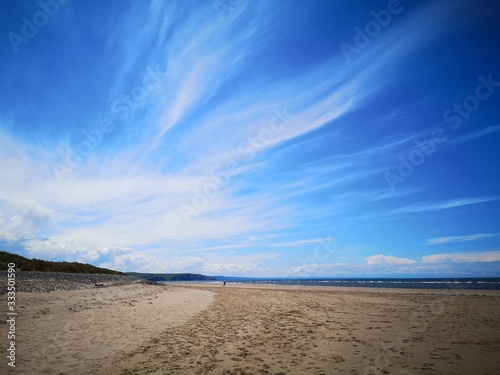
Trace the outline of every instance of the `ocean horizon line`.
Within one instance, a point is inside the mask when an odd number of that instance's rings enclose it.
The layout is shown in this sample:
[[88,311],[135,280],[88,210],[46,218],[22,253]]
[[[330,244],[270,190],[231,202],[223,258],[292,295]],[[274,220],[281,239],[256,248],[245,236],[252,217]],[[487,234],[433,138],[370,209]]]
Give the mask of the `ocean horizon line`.
[[[275,278],[255,277],[251,278],[241,277],[219,277],[221,279],[211,280],[199,280],[183,281],[183,283],[193,283],[218,284],[222,282],[226,282],[234,284],[286,285],[319,286],[364,287],[387,288],[405,288],[428,289],[440,289],[444,288],[453,289],[496,290],[500,290],[500,277],[437,278],[338,278]],[[163,283],[175,283],[175,281],[166,281]]]

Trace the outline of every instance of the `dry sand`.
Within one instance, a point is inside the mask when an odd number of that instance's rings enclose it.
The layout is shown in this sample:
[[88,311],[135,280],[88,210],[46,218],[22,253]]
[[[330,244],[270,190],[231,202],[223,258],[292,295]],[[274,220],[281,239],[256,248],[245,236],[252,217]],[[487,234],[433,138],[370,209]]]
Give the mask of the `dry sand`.
[[[17,293],[16,297],[18,314],[16,328],[17,361],[15,370],[7,366],[7,358],[2,356],[0,374],[95,374],[107,363],[114,360],[120,354],[129,352],[153,340],[161,333],[174,326],[186,323],[196,314],[208,306],[213,300],[213,292],[201,290],[169,287],[162,285],[131,284],[131,285],[69,291],[57,291],[49,293]],[[5,294],[0,298],[2,317],[0,332],[2,339],[2,352],[7,350],[7,333],[5,321],[7,303]]]
[[[90,290],[18,295],[20,309],[18,355],[19,367],[6,373],[90,374],[317,374],[500,374],[500,291],[425,291],[421,290],[261,286],[190,285],[184,286],[161,286],[138,285]],[[2,311],[6,304],[2,295]],[[6,336],[3,324],[1,336]],[[0,366],[6,369],[6,359]]]

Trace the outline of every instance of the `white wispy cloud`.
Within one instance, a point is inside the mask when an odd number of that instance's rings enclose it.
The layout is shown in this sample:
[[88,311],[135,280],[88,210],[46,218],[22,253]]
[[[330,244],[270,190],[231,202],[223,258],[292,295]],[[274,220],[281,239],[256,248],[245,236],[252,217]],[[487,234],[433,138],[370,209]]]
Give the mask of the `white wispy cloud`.
[[471,132],[467,134],[453,138],[445,143],[439,148],[444,148],[448,146],[455,146],[474,140],[478,139],[485,136],[488,136],[496,132],[500,131],[500,123],[495,125],[489,126],[483,129]]
[[452,242],[462,242],[473,241],[486,238],[496,237],[500,236],[500,234],[496,233],[491,233],[493,234],[479,234],[460,236],[443,237],[433,238],[428,239],[426,243],[428,245],[434,245]]
[[307,264],[291,268],[286,270],[282,270],[279,275],[282,277],[303,277],[303,278],[319,276],[335,276],[339,277],[351,275],[353,274],[353,271],[358,267],[344,263],[327,263],[323,264],[319,263],[317,264]]
[[314,244],[324,244],[325,246],[329,245],[330,247],[333,243],[333,241],[331,238],[327,237],[328,238],[313,239],[309,239],[301,240],[286,242],[274,243],[268,244],[269,246],[280,247],[291,247],[307,245]]
[[438,254],[421,257],[424,263],[445,263],[449,262],[456,263],[466,263],[489,262],[500,262],[500,251],[484,251],[486,252],[468,253],[452,253]]
[[416,263],[416,260],[407,258],[402,258],[389,255],[390,256],[379,254],[365,258],[368,265],[398,265],[411,264]]
[[393,210],[392,212],[397,213],[409,213],[428,212],[445,210],[465,206],[472,205],[489,202],[500,200],[500,196],[488,196],[486,197],[482,197],[464,198],[460,199],[437,202],[427,202],[415,204],[410,205]]

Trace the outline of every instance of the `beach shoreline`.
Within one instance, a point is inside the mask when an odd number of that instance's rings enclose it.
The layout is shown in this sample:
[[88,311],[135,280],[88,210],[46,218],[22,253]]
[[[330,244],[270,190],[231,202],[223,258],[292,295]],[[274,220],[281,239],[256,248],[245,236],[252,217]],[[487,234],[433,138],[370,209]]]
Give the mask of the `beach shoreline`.
[[409,294],[415,293],[418,294],[452,294],[472,295],[495,296],[500,296],[500,290],[474,289],[452,288],[411,288],[401,287],[393,288],[371,287],[332,286],[308,285],[300,285],[252,283],[236,283],[226,282],[225,287],[221,282],[217,283],[205,282],[166,282],[165,285],[176,286],[190,288],[220,288],[256,289],[275,290],[329,291],[334,292],[352,292],[361,291],[369,293],[371,292],[375,293],[379,292],[384,293]]

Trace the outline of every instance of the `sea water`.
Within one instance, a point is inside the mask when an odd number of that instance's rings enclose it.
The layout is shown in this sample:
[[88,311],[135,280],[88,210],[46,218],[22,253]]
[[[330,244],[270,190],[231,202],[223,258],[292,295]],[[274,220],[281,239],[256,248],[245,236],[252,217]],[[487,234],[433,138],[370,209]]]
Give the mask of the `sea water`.
[[195,283],[201,282],[208,283],[220,283],[224,282],[234,284],[259,284],[282,285],[324,286],[349,287],[397,288],[437,289],[460,289],[483,290],[500,290],[500,278],[306,278],[260,278],[216,277],[217,281],[192,281]]

